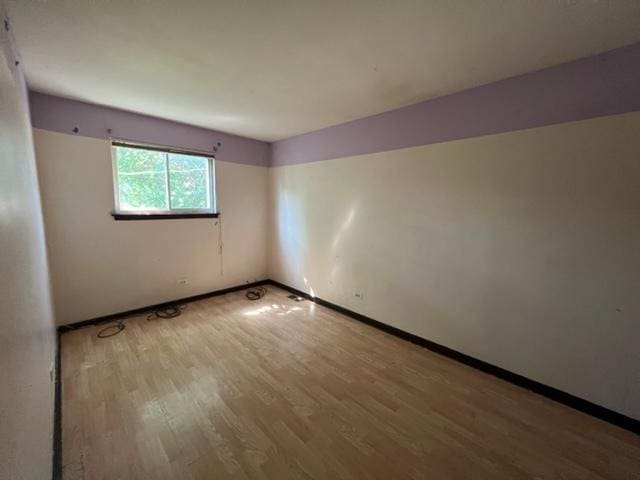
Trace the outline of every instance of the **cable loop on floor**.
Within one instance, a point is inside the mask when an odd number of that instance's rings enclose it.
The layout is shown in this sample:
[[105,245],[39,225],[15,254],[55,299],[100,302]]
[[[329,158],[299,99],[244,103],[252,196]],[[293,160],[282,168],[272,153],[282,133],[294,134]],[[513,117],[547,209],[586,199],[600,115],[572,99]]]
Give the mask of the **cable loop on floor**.
[[247,299],[254,301],[263,298],[267,292],[267,289],[264,287],[255,287],[247,290],[245,295]]

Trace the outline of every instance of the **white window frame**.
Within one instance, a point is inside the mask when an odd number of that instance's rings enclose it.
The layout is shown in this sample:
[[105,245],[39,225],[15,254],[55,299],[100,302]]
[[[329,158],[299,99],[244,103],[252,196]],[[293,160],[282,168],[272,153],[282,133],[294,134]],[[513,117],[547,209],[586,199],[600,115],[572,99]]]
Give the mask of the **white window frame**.
[[[169,216],[199,214],[217,214],[216,186],[215,163],[215,156],[205,152],[176,149],[161,146],[126,142],[122,141],[112,140],[111,147],[112,167],[114,194],[114,213],[125,215],[165,215]],[[167,205],[169,205],[169,209],[121,209],[120,205],[117,162],[117,154],[116,152],[118,147],[148,150],[162,152],[166,154],[165,161],[167,184]],[[208,191],[210,202],[210,208],[199,209],[175,208],[171,208],[171,186],[170,182],[168,153],[190,155],[208,159]]]

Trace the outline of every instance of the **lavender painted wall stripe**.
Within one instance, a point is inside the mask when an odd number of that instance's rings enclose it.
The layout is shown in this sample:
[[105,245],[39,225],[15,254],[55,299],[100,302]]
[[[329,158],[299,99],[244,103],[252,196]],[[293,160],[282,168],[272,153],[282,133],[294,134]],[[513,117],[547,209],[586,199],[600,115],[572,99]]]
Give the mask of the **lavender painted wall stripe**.
[[104,139],[110,138],[107,129],[112,129],[111,136],[132,141],[206,151],[211,151],[216,142],[223,143],[216,155],[218,160],[251,165],[267,166],[269,162],[270,148],[268,143],[260,141],[152,117],[116,109],[53,96],[31,91],[30,98],[32,125],[37,128],[70,134],[73,134],[73,127],[79,127],[78,135]]
[[312,132],[273,143],[271,147],[271,166],[288,165],[391,150],[517,130],[640,110],[640,43],[593,56],[441,97],[406,107]]

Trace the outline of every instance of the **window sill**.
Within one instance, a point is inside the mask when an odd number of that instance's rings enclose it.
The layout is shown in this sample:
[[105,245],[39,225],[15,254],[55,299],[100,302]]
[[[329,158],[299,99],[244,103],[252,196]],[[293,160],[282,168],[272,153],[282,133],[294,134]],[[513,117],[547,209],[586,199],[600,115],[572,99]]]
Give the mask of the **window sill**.
[[145,214],[137,213],[122,213],[112,212],[111,214],[115,220],[123,220],[127,221],[136,220],[158,220],[181,219],[206,218],[218,218],[220,213],[186,213],[182,214],[178,213]]

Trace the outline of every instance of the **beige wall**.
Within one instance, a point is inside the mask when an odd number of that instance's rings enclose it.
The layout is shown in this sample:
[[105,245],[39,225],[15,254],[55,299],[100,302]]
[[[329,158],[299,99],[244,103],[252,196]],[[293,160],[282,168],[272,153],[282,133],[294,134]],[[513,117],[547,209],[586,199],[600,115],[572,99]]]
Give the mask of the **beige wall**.
[[[51,477],[53,413],[53,384],[50,374],[54,359],[56,338],[52,312],[42,216],[24,80],[14,63],[4,27],[0,31],[0,479],[40,480]],[[0,2],[0,22],[4,19]]]
[[270,247],[270,277],[368,316],[636,418],[640,418],[640,133],[640,113],[622,115],[388,152],[270,169],[271,236]]
[[[207,292],[266,278],[267,198],[267,168],[216,161],[216,173],[219,219],[193,219],[142,221],[114,221],[110,215],[114,203],[110,143],[104,140],[34,129],[34,136],[41,186],[57,324],[66,324]],[[220,256],[219,241],[221,223],[223,248]],[[178,279],[188,278],[188,285],[178,285]]]
[[[218,246],[219,224],[209,219],[117,222],[110,217],[113,201],[110,149],[107,141],[35,129],[34,134],[40,174],[56,312],[60,325],[270,277],[397,327],[626,414],[640,419],[639,355],[636,342],[640,335],[638,289],[640,285],[640,163],[636,154],[640,149],[640,113],[634,113],[376,154],[269,169],[217,161],[218,196],[223,226],[223,274]],[[189,278],[188,286],[178,286],[179,278]]]

